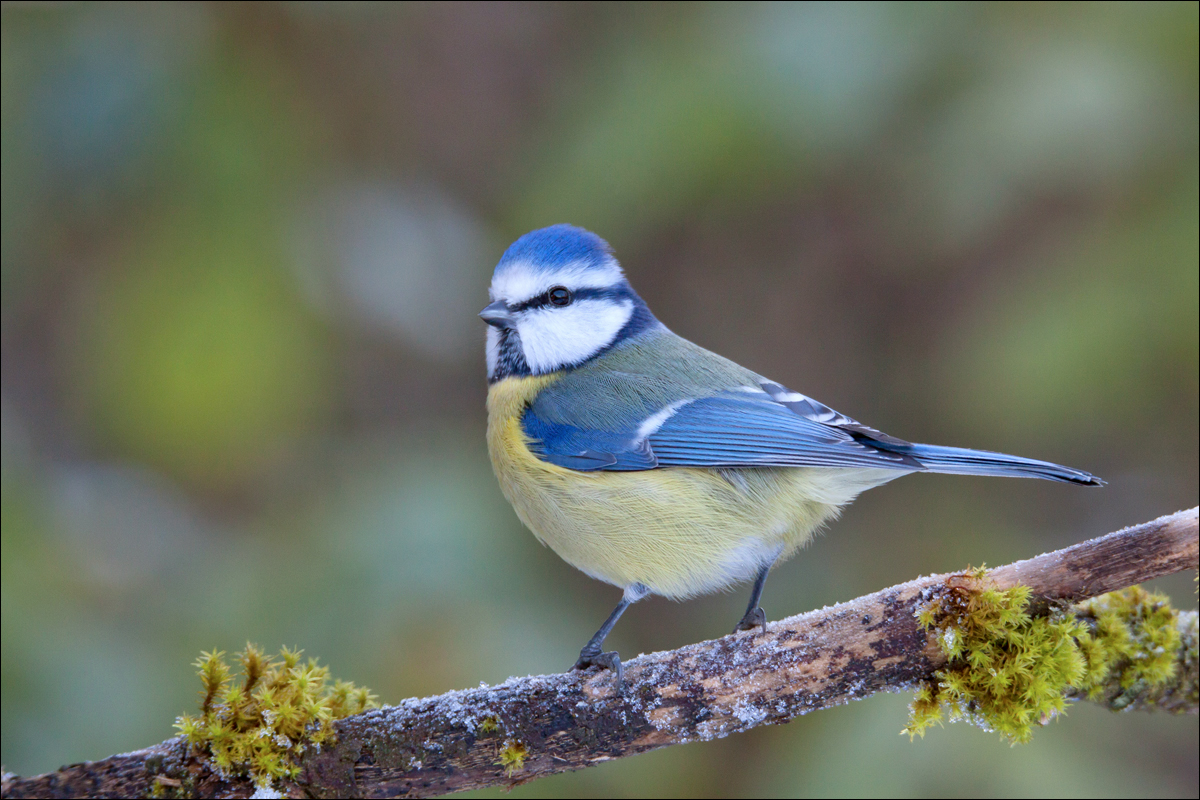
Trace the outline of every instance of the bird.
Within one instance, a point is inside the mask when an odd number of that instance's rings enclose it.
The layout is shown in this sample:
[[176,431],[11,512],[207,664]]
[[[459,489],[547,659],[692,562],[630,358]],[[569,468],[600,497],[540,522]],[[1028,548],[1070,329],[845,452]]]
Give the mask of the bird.
[[628,606],[652,594],[680,601],[753,580],[748,607],[733,631],[767,630],[760,598],[771,567],[794,554],[861,492],[915,472],[1039,478],[1091,486],[1104,484],[1090,473],[1047,462],[980,450],[912,443],[881,432],[676,335],[660,322],[630,285],[608,242],[584,228],[560,224],[528,232],[509,246],[495,268],[489,289],[490,302],[478,315],[486,322],[487,440],[490,459],[503,494],[536,538],[581,572],[624,590],[619,604],[581,651],[573,669],[609,669],[620,691],[624,672],[618,652],[602,649],[606,638]]

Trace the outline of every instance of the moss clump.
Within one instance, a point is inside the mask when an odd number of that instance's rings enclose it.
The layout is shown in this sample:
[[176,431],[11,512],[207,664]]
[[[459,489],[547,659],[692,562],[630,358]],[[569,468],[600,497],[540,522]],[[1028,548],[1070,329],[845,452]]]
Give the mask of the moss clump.
[[522,769],[525,761],[529,754],[527,746],[518,740],[510,739],[505,741],[504,746],[499,753],[497,763],[505,767],[506,774],[511,778]]
[[928,727],[943,720],[943,708],[948,708],[951,720],[965,719],[997,732],[1014,743],[1029,741],[1033,728],[1065,710],[1064,690],[1088,677],[1088,664],[1075,644],[1075,637],[1085,634],[1086,626],[1064,611],[1036,617],[1028,613],[1030,589],[1021,585],[1004,591],[992,585],[984,569],[951,578],[937,596],[922,609],[917,617],[924,629],[936,631],[936,640],[950,662],[918,693],[912,705],[910,722],[905,730],[910,736],[923,735]]
[[1097,699],[1119,674],[1118,684],[1133,697],[1174,677],[1180,638],[1176,614],[1164,597],[1147,593],[1138,587],[1103,595],[1071,609],[1056,609],[1045,615],[1029,614],[1030,590],[1022,585],[1001,591],[990,582],[986,570],[980,569],[951,578],[917,614],[923,628],[936,632],[936,640],[949,662],[914,698],[906,734],[923,736],[928,726],[942,721],[947,708],[951,720],[967,719],[1016,743],[1029,741],[1035,727],[1065,711],[1066,693],[1073,689]]
[[1089,665],[1089,680],[1075,686],[1091,700],[1105,700],[1110,707],[1118,710],[1147,695],[1151,689],[1174,679],[1178,668],[1178,652],[1181,645],[1181,633],[1178,623],[1178,614],[1165,596],[1148,592],[1136,586],[1125,590],[1102,595],[1080,604],[1077,608],[1080,619],[1088,625],[1088,632],[1078,638],[1079,647]]
[[181,715],[175,725],[197,751],[207,754],[214,769],[222,775],[247,774],[259,785],[268,785],[275,779],[298,777],[297,758],[309,747],[319,747],[334,740],[333,721],[378,705],[368,690],[343,681],[330,682],[329,670],[312,659],[301,663],[301,652],[284,648],[277,657],[267,658],[257,646],[249,644],[236,656],[243,670],[239,680],[235,681],[222,651],[206,652],[195,662],[203,686],[199,716]]

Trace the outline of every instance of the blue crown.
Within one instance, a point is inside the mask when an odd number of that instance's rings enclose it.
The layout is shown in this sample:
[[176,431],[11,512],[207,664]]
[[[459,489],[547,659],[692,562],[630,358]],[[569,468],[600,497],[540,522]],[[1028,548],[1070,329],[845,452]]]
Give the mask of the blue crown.
[[498,274],[508,265],[517,262],[524,262],[539,270],[550,271],[571,263],[579,263],[586,267],[605,265],[611,267],[614,263],[611,247],[605,240],[587,230],[568,224],[558,224],[530,232],[520,237],[505,251],[496,268]]

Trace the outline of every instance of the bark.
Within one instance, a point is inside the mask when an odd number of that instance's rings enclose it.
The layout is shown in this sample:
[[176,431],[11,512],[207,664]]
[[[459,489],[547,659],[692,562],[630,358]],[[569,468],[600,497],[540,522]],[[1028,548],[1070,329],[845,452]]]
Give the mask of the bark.
[[[374,710],[338,721],[338,744],[306,758],[302,779],[283,788],[293,796],[342,797],[428,796],[494,785],[510,785],[674,744],[722,737],[760,725],[784,723],[800,715],[883,692],[912,688],[946,663],[939,649],[914,618],[919,607],[950,575],[920,578],[851,601],[771,623],[767,632],[746,632],[635,659],[626,664],[624,692],[616,692],[611,672],[572,673],[512,679],[498,686],[464,690]],[[1197,509],[1192,509],[996,569],[990,575],[1000,588],[1028,584],[1041,604],[1079,600],[1198,566]],[[177,738],[150,748],[25,779],[5,775],[3,797],[118,796],[185,793],[195,796],[248,796],[254,788],[247,779],[219,779]],[[1163,707],[1195,713],[1196,662],[1180,653],[1185,689],[1167,690],[1158,700]],[[1126,704],[1134,708],[1155,708],[1155,697],[1144,697]]]

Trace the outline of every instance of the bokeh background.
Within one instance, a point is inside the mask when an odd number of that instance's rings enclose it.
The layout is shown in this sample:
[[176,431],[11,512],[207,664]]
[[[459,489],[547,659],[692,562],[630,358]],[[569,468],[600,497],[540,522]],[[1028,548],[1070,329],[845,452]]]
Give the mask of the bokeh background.
[[[804,553],[772,574],[764,604],[773,618],[829,604],[923,574],[1024,557],[1196,504],[1199,479],[1198,4],[685,5],[535,4],[9,5],[2,13],[2,762],[23,775],[158,742],[196,701],[192,661],[202,649],[295,645],[389,701],[566,668],[620,594],[570,569],[523,530],[496,487],[484,448],[483,306],[491,268],[513,237],[564,220],[591,228],[611,241],[633,284],[674,331],[881,429],[912,440],[997,449],[1087,468],[1110,481],[1102,490],[1033,481],[917,475],[868,493]],[[950,726],[912,744],[901,735],[908,697],[891,694],[722,741],[682,746],[517,788],[511,796],[1196,796],[1197,719],[1120,715],[1080,706],[1017,749],[969,726]],[[746,590],[680,605],[652,598],[628,613],[609,641],[627,657],[724,634],[742,611]],[[1194,605],[1192,578],[1161,581],[1180,606]]]

